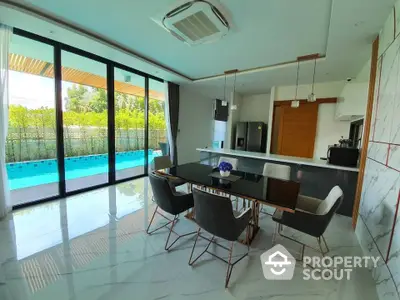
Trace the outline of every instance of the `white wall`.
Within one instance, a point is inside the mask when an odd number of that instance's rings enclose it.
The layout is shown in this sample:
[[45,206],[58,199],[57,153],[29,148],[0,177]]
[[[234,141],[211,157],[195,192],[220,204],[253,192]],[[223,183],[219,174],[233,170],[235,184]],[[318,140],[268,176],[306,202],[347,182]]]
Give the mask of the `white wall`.
[[199,161],[199,153],[195,148],[202,147],[206,147],[211,145],[213,136],[213,99],[204,96],[191,90],[189,86],[181,86],[180,89],[179,127],[179,131],[177,139],[178,157],[178,163],[181,164],[190,162]]
[[318,108],[318,113],[317,128],[314,149],[314,158],[326,157],[327,149],[329,145],[337,144],[342,135],[343,137],[348,138],[350,127],[350,122],[346,121],[339,121],[335,120],[335,116],[336,104],[325,103],[327,104],[320,104]]
[[257,121],[261,121],[267,124],[269,119],[270,101],[270,94],[260,94],[258,95],[253,95],[243,96],[242,104],[239,110],[240,112],[240,121],[243,122]]

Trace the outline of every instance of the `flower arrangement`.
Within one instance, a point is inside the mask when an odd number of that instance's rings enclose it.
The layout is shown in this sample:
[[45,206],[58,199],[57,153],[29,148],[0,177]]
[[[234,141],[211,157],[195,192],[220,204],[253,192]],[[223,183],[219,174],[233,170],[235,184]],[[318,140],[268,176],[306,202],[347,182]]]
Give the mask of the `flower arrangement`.
[[221,176],[226,177],[230,175],[230,172],[233,168],[232,164],[228,162],[221,162],[218,167],[218,168],[220,172]]
[[220,171],[228,171],[230,172],[233,168],[232,164],[228,162],[224,162],[224,161],[220,163],[218,168],[219,168]]

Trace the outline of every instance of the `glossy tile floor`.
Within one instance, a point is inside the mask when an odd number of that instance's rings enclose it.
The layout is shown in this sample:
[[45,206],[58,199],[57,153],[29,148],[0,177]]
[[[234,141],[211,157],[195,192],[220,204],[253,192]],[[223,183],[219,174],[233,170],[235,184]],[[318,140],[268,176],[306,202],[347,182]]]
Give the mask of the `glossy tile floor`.
[[[148,237],[144,231],[154,207],[151,198],[151,189],[146,178],[44,204],[16,211],[0,223],[0,300],[36,299],[47,300],[141,299],[280,299],[377,299],[374,283],[368,269],[354,269],[351,281],[304,281],[302,277],[302,266],[297,264],[294,278],[290,281],[268,281],[263,278],[259,255],[270,248],[274,225],[269,215],[262,216],[261,225],[262,229],[251,247],[250,255],[235,266],[228,289],[224,288],[226,265],[206,254],[192,268],[187,264],[194,238],[188,237],[177,243],[169,253],[164,251],[164,243],[167,236],[165,229]],[[327,231],[326,238],[331,250],[330,255],[361,255],[361,249],[351,228],[351,219],[336,215]],[[175,230],[183,233],[197,228],[192,222],[182,217]],[[278,238],[278,242],[286,246],[293,254],[300,249],[296,244]],[[241,255],[247,248],[239,244],[235,249],[235,255]],[[199,242],[196,251],[201,251],[206,242]],[[312,255],[314,250],[306,249],[306,255]],[[286,229],[287,234],[303,237]]]

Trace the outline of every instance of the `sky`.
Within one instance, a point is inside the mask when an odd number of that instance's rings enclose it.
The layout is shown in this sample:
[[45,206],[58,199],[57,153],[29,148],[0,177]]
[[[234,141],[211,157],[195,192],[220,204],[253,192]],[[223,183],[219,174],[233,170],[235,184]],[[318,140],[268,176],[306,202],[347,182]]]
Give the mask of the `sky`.
[[[13,71],[10,71],[9,76],[10,100],[10,104],[24,106],[30,109],[34,109],[42,107],[55,108],[54,79],[30,74]],[[67,98],[67,89],[73,85],[72,83],[62,81],[62,99]]]

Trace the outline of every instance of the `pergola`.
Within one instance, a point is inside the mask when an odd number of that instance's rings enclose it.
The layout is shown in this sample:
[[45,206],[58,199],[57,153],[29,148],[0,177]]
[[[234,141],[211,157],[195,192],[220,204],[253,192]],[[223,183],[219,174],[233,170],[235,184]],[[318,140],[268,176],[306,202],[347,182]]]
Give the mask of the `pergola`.
[[[54,78],[54,65],[51,63],[17,54],[10,54],[9,59],[9,69],[15,71],[37,75],[49,78]],[[99,88],[106,88],[107,81],[105,77],[68,67],[62,67],[62,80],[78,84]],[[144,87],[136,86],[129,83],[119,81],[115,81],[115,91],[122,93],[143,97],[145,95],[145,91]],[[164,100],[164,93],[153,90],[149,90],[149,97],[153,99]]]

